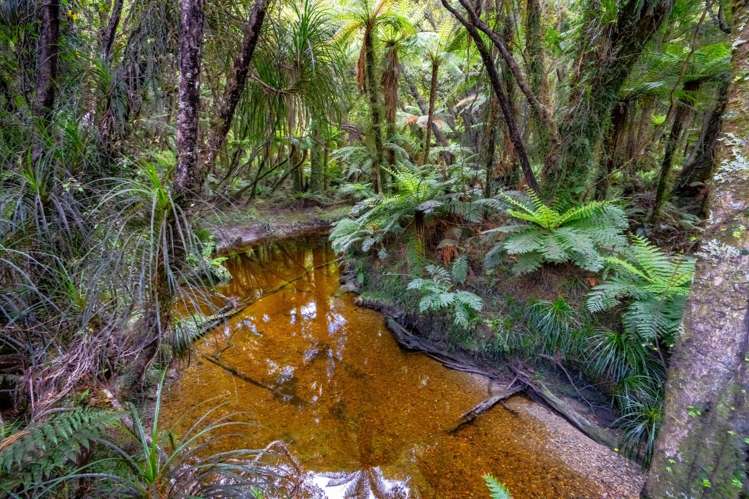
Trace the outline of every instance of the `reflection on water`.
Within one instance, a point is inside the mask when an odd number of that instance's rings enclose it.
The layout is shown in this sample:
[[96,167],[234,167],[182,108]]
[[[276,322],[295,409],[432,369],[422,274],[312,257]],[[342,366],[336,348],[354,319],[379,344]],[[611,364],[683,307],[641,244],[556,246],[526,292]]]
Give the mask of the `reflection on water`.
[[402,352],[389,334],[379,313],[354,306],[352,295],[339,292],[337,266],[329,249],[321,242],[300,241],[261,247],[231,258],[227,264],[234,279],[219,291],[225,296],[258,300],[198,344],[197,351],[165,398],[164,420],[179,432],[217,403],[235,419],[253,422],[251,427],[222,447],[259,448],[276,439],[284,440],[329,497],[488,497],[481,476],[490,472],[505,482],[516,497],[599,497],[595,487],[559,464],[544,448],[544,429],[498,406],[453,436],[446,432],[460,415],[487,396],[486,385],[467,374],[448,370],[424,355]]

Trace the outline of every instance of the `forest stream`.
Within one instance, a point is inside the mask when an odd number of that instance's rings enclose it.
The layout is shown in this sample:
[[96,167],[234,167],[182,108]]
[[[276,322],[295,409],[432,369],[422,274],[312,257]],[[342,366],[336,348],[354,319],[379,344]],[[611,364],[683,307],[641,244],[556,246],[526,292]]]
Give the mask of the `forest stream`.
[[506,484],[515,497],[602,497],[601,485],[581,476],[563,463],[548,438],[548,430],[521,408],[538,405],[519,396],[490,410],[454,434],[447,433],[459,416],[487,397],[487,382],[467,373],[450,370],[423,354],[404,352],[391,336],[380,313],[354,305],[354,296],[339,289],[339,270],[334,256],[323,239],[307,239],[266,245],[233,256],[226,262],[233,279],[218,290],[223,295],[242,299],[262,297],[200,340],[191,360],[168,391],[163,407],[165,423],[179,432],[220,402],[223,413],[251,424],[236,437],[221,444],[225,448],[260,448],[275,440],[283,440],[327,497],[348,497],[346,490],[359,490],[353,497],[380,497],[389,490],[394,496],[405,491],[409,497],[488,497],[481,475],[491,473]]

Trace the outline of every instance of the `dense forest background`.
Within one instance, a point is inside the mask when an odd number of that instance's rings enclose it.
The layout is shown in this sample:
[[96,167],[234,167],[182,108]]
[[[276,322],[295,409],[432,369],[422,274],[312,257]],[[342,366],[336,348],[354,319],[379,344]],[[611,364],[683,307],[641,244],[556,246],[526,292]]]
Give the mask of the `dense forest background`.
[[[177,308],[203,314],[200,294],[225,277],[213,227],[278,221],[294,210],[337,219],[330,238],[365,299],[395,306],[438,324],[451,346],[490,362],[545,366],[595,386],[613,409],[619,449],[651,470],[646,492],[650,497],[736,497],[746,493],[747,406],[749,155],[749,32],[746,2],[721,0],[440,0],[254,0],[1,0],[0,15],[0,490],[22,496],[92,494],[94,476],[119,477],[106,483],[145,495],[174,482],[199,495],[207,480],[183,445],[170,444],[176,458],[164,464],[159,429],[122,408],[123,401],[137,401],[171,360],[186,354],[199,331],[186,326]],[[231,473],[228,482],[272,491],[280,481],[243,454],[243,468],[227,471],[214,461],[211,473]],[[134,456],[108,433],[116,421],[131,429],[143,445]],[[86,468],[103,451],[126,457],[132,467]]]

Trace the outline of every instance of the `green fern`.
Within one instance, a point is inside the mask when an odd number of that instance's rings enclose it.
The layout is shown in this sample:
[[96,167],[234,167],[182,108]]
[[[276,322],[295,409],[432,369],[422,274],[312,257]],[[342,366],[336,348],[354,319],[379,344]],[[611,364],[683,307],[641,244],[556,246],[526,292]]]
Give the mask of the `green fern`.
[[509,490],[498,480],[490,474],[485,474],[483,478],[487,487],[489,490],[491,499],[512,499]]
[[80,408],[68,412],[57,414],[47,420],[29,427],[6,438],[0,445],[0,490],[9,492],[19,488],[29,489],[41,483],[44,479],[64,471],[78,456],[82,450],[90,447],[93,441],[101,437],[105,430],[117,422],[119,416],[113,412],[94,409]]
[[439,265],[428,265],[426,269],[431,278],[415,278],[408,285],[408,289],[417,291],[422,295],[419,304],[420,313],[431,312],[448,312],[452,318],[454,324],[458,327],[465,330],[471,329],[477,319],[477,314],[483,309],[483,300],[475,294],[467,291],[456,289],[456,284],[461,284],[465,281],[468,270],[468,262],[466,256],[460,256],[453,264],[451,271]]
[[671,258],[642,237],[634,237],[632,245],[622,258],[609,256],[606,260],[614,275],[592,289],[588,297],[587,306],[592,313],[610,310],[626,300],[628,303],[622,316],[624,329],[642,343],[655,347],[658,343],[672,345],[680,329],[682,315],[694,272],[694,260],[680,257]]
[[560,212],[543,203],[534,192],[530,192],[527,200],[520,200],[503,193],[499,197],[508,206],[506,213],[522,223],[507,224],[484,233],[489,234],[504,233],[509,235],[488,253],[485,259],[485,266],[490,269],[498,264],[503,252],[516,258],[513,268],[514,273],[521,274],[535,271],[544,263],[572,263],[586,270],[597,271],[604,267],[604,259],[600,252],[618,248],[627,243],[623,233],[627,226],[626,216],[621,208],[603,201],[594,201]]

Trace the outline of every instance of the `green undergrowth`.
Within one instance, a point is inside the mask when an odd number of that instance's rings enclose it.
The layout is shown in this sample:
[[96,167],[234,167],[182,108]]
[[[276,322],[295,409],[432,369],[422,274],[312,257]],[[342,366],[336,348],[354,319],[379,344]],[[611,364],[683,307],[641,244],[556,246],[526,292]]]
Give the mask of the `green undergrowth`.
[[[670,351],[680,332],[681,317],[693,273],[693,260],[667,254],[640,236],[627,237],[623,211],[612,205],[595,202],[558,211],[545,205],[538,197],[505,196],[471,202],[486,209],[484,223],[499,228],[478,232],[474,221],[440,210],[448,195],[437,192],[416,207],[400,203],[395,211],[386,202],[339,223],[331,234],[334,250],[345,254],[364,299],[404,311],[411,327],[450,350],[462,350],[488,362],[499,363],[520,359],[569,382],[572,393],[586,401],[580,388],[603,396],[603,414],[596,414],[599,420],[608,420],[621,431],[621,451],[644,463],[649,462],[663,415],[663,389]],[[382,220],[389,224],[372,223],[374,213]],[[530,258],[535,262],[530,267],[519,263]]]

